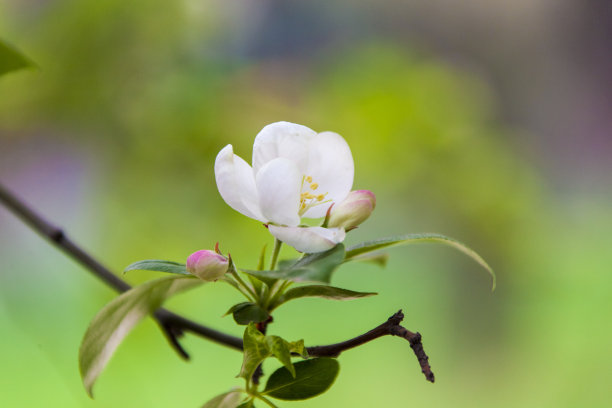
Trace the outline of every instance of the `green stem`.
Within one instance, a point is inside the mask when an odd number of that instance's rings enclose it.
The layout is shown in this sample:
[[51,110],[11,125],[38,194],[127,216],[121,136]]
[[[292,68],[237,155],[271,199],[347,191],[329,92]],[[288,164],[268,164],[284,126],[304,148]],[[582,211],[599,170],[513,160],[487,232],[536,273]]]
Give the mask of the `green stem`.
[[264,397],[260,394],[255,394],[256,398],[260,399],[272,408],[278,408],[277,406],[268,399]]
[[275,304],[278,299],[293,282],[288,280],[284,280],[276,290],[270,297],[266,305],[266,306],[270,306],[268,311],[272,311],[275,307],[276,306]]
[[257,302],[259,298],[255,291],[241,279],[237,272],[233,267],[230,271],[231,275],[235,278],[239,286],[243,287],[246,291],[241,290],[241,292],[251,300],[256,303],[258,303]]
[[280,251],[283,242],[275,238],[275,242],[272,257],[270,266],[269,270],[274,270],[276,267],[277,262]]

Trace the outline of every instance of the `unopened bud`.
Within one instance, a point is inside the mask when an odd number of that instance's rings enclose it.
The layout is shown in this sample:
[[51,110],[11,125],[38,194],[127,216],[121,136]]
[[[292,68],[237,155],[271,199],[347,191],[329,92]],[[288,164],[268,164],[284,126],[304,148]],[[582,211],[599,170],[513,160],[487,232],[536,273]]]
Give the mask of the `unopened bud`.
[[188,257],[186,263],[186,267],[187,271],[205,281],[215,281],[224,275],[227,271],[229,266],[229,262],[227,258],[210,250],[202,250],[195,252]]
[[348,230],[356,227],[365,221],[370,215],[374,209],[376,204],[376,200],[375,196],[371,191],[365,190],[357,190],[349,193],[346,199],[332,207],[327,226],[331,228],[336,227],[342,227]]

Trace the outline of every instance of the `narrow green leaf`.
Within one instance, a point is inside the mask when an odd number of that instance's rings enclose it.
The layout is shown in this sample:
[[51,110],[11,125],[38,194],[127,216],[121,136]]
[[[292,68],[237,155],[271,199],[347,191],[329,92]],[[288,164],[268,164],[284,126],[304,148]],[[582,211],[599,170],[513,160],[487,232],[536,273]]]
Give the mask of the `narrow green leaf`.
[[360,255],[390,246],[429,242],[445,244],[451,246],[467,255],[481,265],[490,275],[492,279],[492,290],[495,290],[496,282],[496,275],[492,269],[481,256],[464,244],[452,238],[440,234],[430,233],[425,233],[421,234],[410,234],[367,241],[347,248],[345,259],[346,261],[357,260]]
[[291,265],[283,264],[285,269],[281,269],[272,271],[259,271],[243,270],[243,272],[250,274],[262,279],[283,279],[297,282],[308,281],[330,283],[331,275],[338,266],[342,264],[345,258],[345,252],[343,244],[339,244],[327,251],[307,255]]
[[305,297],[319,297],[336,300],[349,300],[376,295],[378,293],[370,292],[358,292],[326,285],[310,285],[293,288],[289,290],[279,298],[279,300],[275,303],[274,307],[277,307],[281,304],[294,299]]
[[[242,401],[243,396],[242,392],[238,391],[231,391],[218,395],[204,404],[202,408],[238,408],[238,406],[242,406],[245,404],[240,404],[241,399]],[[245,405],[248,406],[253,406],[251,405]]]
[[269,315],[267,311],[258,305],[250,302],[245,302],[248,304],[241,304],[237,309],[232,311],[233,317],[236,323],[240,325],[247,325],[252,322],[256,323],[264,321],[268,319]]
[[375,252],[371,253],[366,253],[352,258],[351,261],[356,261],[361,262],[372,263],[376,265],[384,268],[388,262],[389,254],[385,252]]
[[295,379],[291,374],[284,366],[275,371],[269,378],[263,393],[271,397],[283,400],[301,400],[310,398],[318,395],[326,391],[334,383],[339,371],[339,365],[336,359],[328,358],[314,358],[293,364],[296,374]]
[[237,406],[236,408],[255,408],[253,400],[249,400]]
[[260,254],[259,260],[258,261],[258,265],[257,269],[259,270],[263,270],[265,267],[265,257],[266,253],[267,245],[264,245]]
[[103,370],[116,349],[128,333],[148,314],[160,307],[165,300],[175,294],[205,283],[195,277],[187,276],[170,276],[147,282],[134,288],[117,297],[104,307],[92,320],[83,338],[79,351],[79,362],[81,377],[88,394],[92,397],[92,388],[97,378]]
[[185,264],[180,263],[171,261],[161,260],[143,260],[131,264],[124,269],[124,273],[133,270],[145,270],[163,272],[176,274],[183,275],[191,275],[186,269]]
[[24,68],[33,67],[36,65],[32,61],[12,46],[0,39],[0,75],[3,75],[9,72]]

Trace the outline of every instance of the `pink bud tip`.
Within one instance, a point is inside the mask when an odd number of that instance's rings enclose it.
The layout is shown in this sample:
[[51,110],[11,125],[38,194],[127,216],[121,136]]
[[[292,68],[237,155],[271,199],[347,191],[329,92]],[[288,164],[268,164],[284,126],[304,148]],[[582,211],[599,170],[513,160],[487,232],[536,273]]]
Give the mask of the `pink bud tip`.
[[229,265],[228,259],[214,251],[208,250],[201,250],[195,252],[188,257],[186,263],[186,267],[187,271],[205,281],[213,281],[218,279],[224,275],[227,272]]

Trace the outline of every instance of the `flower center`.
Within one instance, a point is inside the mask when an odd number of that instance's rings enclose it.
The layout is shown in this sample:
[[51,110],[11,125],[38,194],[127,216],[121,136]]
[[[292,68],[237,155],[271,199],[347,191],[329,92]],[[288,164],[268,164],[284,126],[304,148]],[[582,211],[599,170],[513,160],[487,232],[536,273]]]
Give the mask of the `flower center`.
[[328,200],[323,201],[328,193],[321,194],[317,194],[316,191],[319,187],[318,183],[314,182],[311,176],[303,176],[302,180],[301,189],[299,212],[300,217],[307,211],[311,208],[317,205],[323,204],[332,201]]

